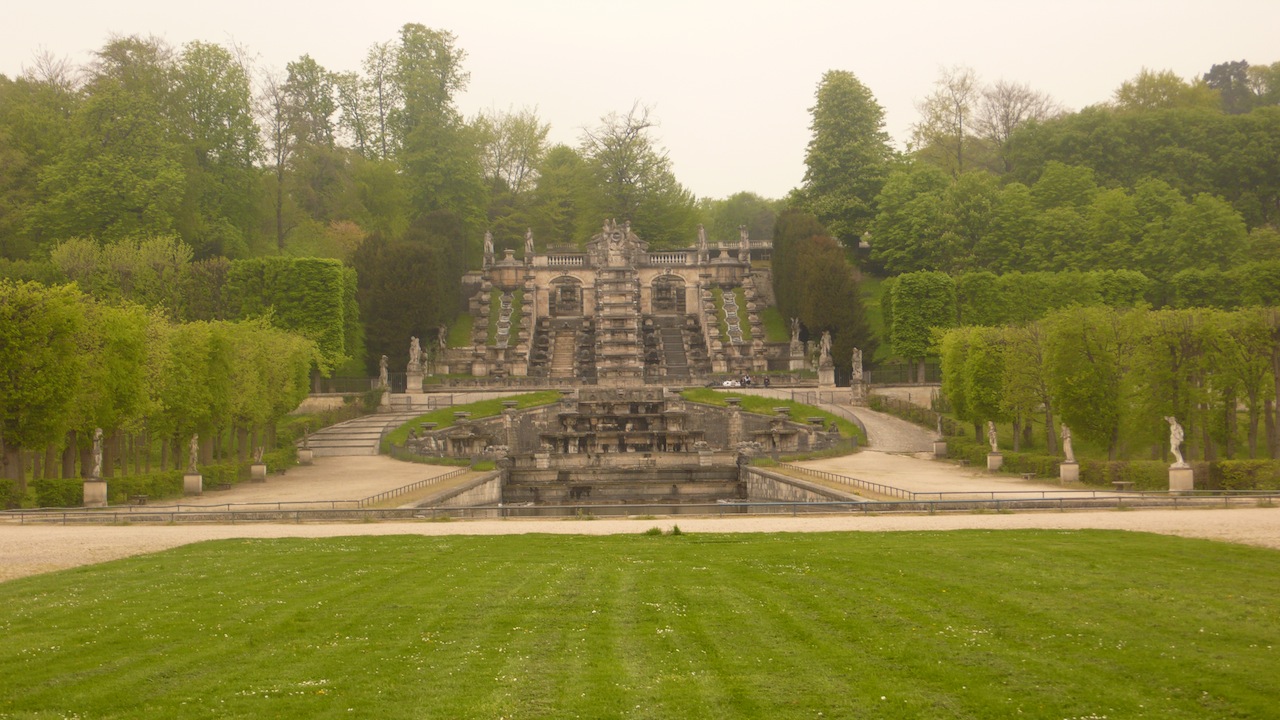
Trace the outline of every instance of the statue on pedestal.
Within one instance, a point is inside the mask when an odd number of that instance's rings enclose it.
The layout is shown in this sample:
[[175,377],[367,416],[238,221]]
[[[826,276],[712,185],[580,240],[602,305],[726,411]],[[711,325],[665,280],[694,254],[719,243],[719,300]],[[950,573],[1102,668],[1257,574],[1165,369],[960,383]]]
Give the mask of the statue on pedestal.
[[486,231],[484,237],[484,258],[483,262],[486,267],[493,264],[494,260],[494,247],[492,235],[490,231]]
[[708,258],[708,244],[706,232],[703,225],[699,223],[697,237],[698,238],[697,245],[698,254],[700,262],[706,262]]
[[445,324],[439,324],[437,331],[437,342],[440,350],[443,351],[448,349],[448,337],[447,333],[448,329]]
[[750,242],[747,226],[742,224],[739,228],[740,237],[739,250],[739,259],[741,262],[750,263]]
[[408,372],[421,372],[422,360],[420,342],[417,336],[411,337],[408,367]]
[[193,434],[190,439],[189,444],[188,474],[197,474],[198,470],[197,466],[199,457],[199,438],[198,434]]
[[855,384],[861,383],[863,379],[863,364],[862,351],[856,347],[852,351],[852,382]]
[[100,480],[103,476],[103,430],[97,427],[94,432],[93,457],[93,466],[91,478],[95,480]]
[[1164,419],[1170,424],[1170,448],[1175,460],[1171,467],[1182,468],[1190,466],[1185,461],[1180,447],[1185,438],[1185,433],[1183,428],[1173,416],[1166,416]]
[[998,437],[996,427],[993,421],[988,421],[987,426],[987,436],[990,447],[990,452],[994,454],[998,452]]
[[819,365],[829,365],[832,363],[831,352],[831,335],[829,331],[824,331],[821,337],[819,346],[820,350],[819,361]]
[[532,258],[535,253],[533,234],[531,228],[528,228],[524,237],[524,258],[526,263],[530,263]]
[[1065,457],[1065,461],[1069,463],[1076,462],[1074,456],[1071,432],[1069,428],[1065,423],[1060,426],[1060,436]]
[[389,384],[388,363],[389,359],[387,355],[383,354],[380,359],[379,372],[378,387],[383,388],[387,388]]

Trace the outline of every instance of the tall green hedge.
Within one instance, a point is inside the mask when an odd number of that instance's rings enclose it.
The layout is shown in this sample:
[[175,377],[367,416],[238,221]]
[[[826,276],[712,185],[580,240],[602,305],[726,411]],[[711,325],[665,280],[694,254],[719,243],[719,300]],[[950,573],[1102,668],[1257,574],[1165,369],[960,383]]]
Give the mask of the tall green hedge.
[[358,314],[355,298],[356,285],[354,272],[335,259],[316,258],[262,257],[233,262],[228,273],[226,294],[235,316],[242,318],[267,316],[275,327],[300,333],[316,343],[327,365],[331,367],[338,365],[360,352]]

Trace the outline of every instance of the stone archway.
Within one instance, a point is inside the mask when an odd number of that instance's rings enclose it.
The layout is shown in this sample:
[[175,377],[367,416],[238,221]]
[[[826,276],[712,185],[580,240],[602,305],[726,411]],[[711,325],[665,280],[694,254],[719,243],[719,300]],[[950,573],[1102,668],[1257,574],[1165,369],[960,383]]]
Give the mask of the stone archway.
[[686,282],[682,276],[669,274],[656,277],[652,283],[652,300],[651,305],[653,313],[659,315],[682,315],[686,313]]
[[583,283],[577,278],[570,276],[562,276],[551,281],[549,297],[549,316],[554,317],[581,317],[583,313]]

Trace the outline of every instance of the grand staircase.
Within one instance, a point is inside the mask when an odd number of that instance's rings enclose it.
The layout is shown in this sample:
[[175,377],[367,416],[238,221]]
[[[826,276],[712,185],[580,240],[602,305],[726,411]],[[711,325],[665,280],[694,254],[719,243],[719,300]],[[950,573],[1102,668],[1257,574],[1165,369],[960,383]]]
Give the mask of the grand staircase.
[[576,332],[572,329],[559,329],[554,331],[552,343],[552,352],[550,364],[550,376],[554,378],[574,378],[575,358],[575,346]]
[[345,456],[378,455],[379,443],[384,431],[389,431],[418,416],[418,412],[395,412],[370,415],[357,418],[322,429],[310,435],[307,440],[307,445],[316,457],[327,456]]
[[675,316],[655,318],[665,370],[665,377],[675,379],[686,379],[690,377],[690,370],[686,351],[682,326],[682,317]]

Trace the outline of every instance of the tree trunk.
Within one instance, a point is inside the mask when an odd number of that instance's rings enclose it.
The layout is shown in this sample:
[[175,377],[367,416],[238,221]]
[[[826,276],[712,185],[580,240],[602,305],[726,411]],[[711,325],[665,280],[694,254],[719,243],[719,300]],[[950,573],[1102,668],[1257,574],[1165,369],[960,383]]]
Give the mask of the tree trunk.
[[1119,429],[1118,427],[1112,430],[1108,451],[1108,456],[1109,460],[1113,461],[1117,460],[1119,444]]
[[[201,464],[213,464],[213,440],[212,433],[207,433],[199,438],[199,460]],[[175,445],[175,459],[181,465],[180,445]]]
[[45,453],[44,470],[43,479],[52,479],[57,477],[55,467],[60,461],[56,447],[50,444],[46,449]]
[[160,446],[160,459],[159,468],[162,473],[168,469],[168,460],[169,444],[166,440],[162,439]]
[[234,429],[237,447],[237,458],[238,462],[246,462],[248,455],[248,430],[238,427]]
[[1051,407],[1046,403],[1045,416],[1046,453],[1052,455],[1057,455],[1057,435],[1054,429],[1054,417]]
[[76,431],[70,429],[66,436],[66,444],[62,453],[62,464],[60,477],[65,479],[75,477],[75,456],[77,444],[77,438]]
[[1021,447],[1021,441],[1022,435],[1021,431],[1022,427],[1022,423],[1020,418],[1015,417],[1012,422],[1013,426],[1013,452],[1019,452]]
[[114,467],[118,456],[117,431],[104,435],[102,452],[103,456],[102,471],[102,477],[104,480],[114,476]]
[[982,443],[984,442],[981,423],[978,421],[974,421],[973,425],[975,438],[975,442]]
[[3,458],[4,468],[3,477],[15,481],[19,496],[25,495],[27,488],[26,476],[21,449],[4,443],[3,448]]
[[1264,426],[1267,444],[1266,446],[1268,454],[1271,459],[1277,459],[1277,429],[1274,416],[1272,412],[1273,401],[1269,399],[1263,403],[1263,412]]
[[77,449],[79,454],[80,472],[81,479],[88,479],[93,469],[93,444],[90,440],[88,444],[78,443]]
[[42,477],[43,469],[43,453],[37,451],[31,453],[32,467],[31,478],[36,481]]

